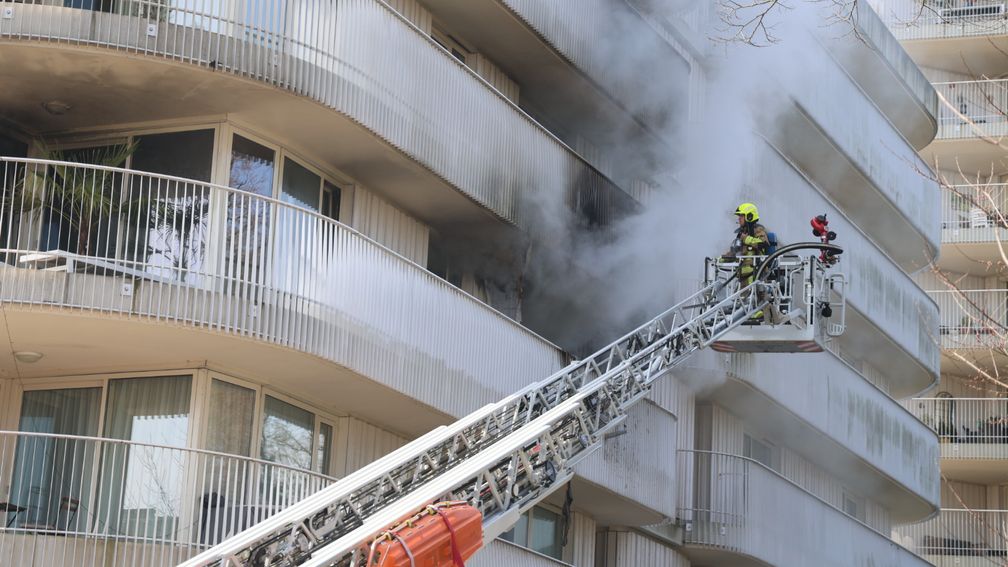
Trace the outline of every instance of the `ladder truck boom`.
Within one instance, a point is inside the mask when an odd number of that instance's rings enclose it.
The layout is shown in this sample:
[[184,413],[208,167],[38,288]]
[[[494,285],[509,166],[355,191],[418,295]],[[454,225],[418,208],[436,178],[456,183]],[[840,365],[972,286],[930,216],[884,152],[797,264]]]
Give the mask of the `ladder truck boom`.
[[[489,541],[510,527],[520,514],[572,478],[574,466],[602,444],[606,434],[623,421],[631,407],[648,394],[654,382],[668,370],[750,320],[753,315],[763,311],[776,312],[782,304],[796,310],[797,299],[782,293],[802,294],[802,302],[809,310],[838,294],[819,259],[790,257],[793,269],[760,270],[769,274],[744,287],[735,278],[717,279],[658,316],[588,358],[573,363],[544,380],[474,412],[452,424],[438,428],[313,495],[187,561],[179,567],[294,566],[310,567],[367,565],[371,560],[377,535],[435,501],[465,501],[482,514],[483,541]],[[812,243],[787,246],[766,259],[766,265],[778,266],[778,258],[799,249],[829,247],[838,253],[842,250],[833,244]]]

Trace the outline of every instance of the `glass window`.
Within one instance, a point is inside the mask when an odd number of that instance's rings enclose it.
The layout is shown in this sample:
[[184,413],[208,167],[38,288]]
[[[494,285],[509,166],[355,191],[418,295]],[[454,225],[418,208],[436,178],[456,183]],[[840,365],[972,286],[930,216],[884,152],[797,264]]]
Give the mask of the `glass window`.
[[284,167],[282,179],[282,192],[281,199],[285,202],[317,212],[319,208],[319,194],[322,178],[293,160],[286,158],[284,162]]
[[325,181],[323,188],[320,213],[333,220],[340,221],[341,189],[337,186],[327,181]]
[[[94,442],[74,439],[23,436],[18,439],[14,467],[10,475],[11,483],[9,501],[27,509],[13,519],[21,526],[66,529],[76,529],[79,521],[82,527],[86,526],[86,518],[78,518],[75,512],[78,507],[90,508],[92,478],[95,461]],[[23,394],[19,430],[25,432],[86,436],[97,436],[98,432],[101,388],[58,389],[56,390],[28,391]]]
[[[18,186],[18,181],[23,178],[24,164],[4,162],[0,170],[0,261],[12,264],[16,263],[16,254],[3,252],[4,249],[15,250],[19,248],[18,233],[20,222],[20,214],[24,207],[20,200],[15,205],[15,190]],[[27,153],[27,144],[0,133],[0,156],[15,157],[25,157]]]
[[229,186],[238,190],[262,196],[271,197],[273,193],[273,185],[275,162],[274,151],[239,135],[234,135],[232,145],[232,151]]
[[770,468],[774,468],[773,461],[773,451],[771,446],[745,434],[743,442],[743,456],[750,458]]
[[536,507],[531,510],[531,519],[529,533],[529,548],[545,555],[558,559],[562,558],[561,533],[561,523],[559,515],[543,508]]
[[261,459],[304,469],[310,469],[312,462],[312,444],[314,429],[314,415],[310,412],[267,395],[265,399],[261,452]]
[[220,380],[215,379],[211,380],[210,398],[210,412],[207,423],[206,449],[236,455],[251,456],[252,442],[252,433],[254,425],[256,391]]
[[166,537],[178,527],[183,502],[181,491],[185,462],[185,452],[174,448],[186,446],[188,433],[191,384],[191,376],[119,379],[110,381],[106,401],[105,436],[149,445],[107,443],[102,452],[102,482],[99,488],[99,515],[112,532],[139,537]]
[[319,428],[316,455],[316,462],[314,470],[326,475],[330,475],[330,463],[333,439],[333,429],[331,425],[326,423],[321,423]]
[[[145,271],[167,278],[197,284],[205,256],[205,243],[210,203],[210,190],[203,185],[132,176],[130,186],[132,205],[146,213],[134,215],[135,220],[129,228],[130,237],[126,246],[125,257],[143,262]],[[132,158],[132,169],[208,182],[211,177],[214,146],[214,130],[201,130],[148,135],[136,137],[137,147]]]
[[214,130],[203,130],[150,134],[136,137],[137,147],[132,156],[132,169],[206,182],[211,180],[214,145]]
[[562,559],[562,523],[560,515],[547,509],[536,506],[520,516],[514,527],[500,536],[503,539],[545,555],[558,559]]
[[[269,241],[271,207],[268,202],[238,193],[231,193],[228,197],[226,232],[226,275],[238,283],[257,283],[265,278],[267,266],[264,259]],[[274,151],[236,134],[233,138],[229,186],[247,194],[269,197],[273,196],[273,185],[275,158]],[[252,297],[253,302],[258,302],[258,297]]]

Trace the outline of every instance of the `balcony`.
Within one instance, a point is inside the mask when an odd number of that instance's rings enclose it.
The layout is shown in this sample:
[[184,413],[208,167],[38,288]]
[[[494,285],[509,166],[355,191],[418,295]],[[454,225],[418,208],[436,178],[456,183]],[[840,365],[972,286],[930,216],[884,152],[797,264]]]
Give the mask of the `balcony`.
[[965,398],[946,397],[942,398],[916,398],[903,402],[906,407],[939,435],[943,472],[948,478],[986,484],[993,484],[1008,480],[1008,468],[1004,465],[1008,457],[1008,399],[986,398]]
[[[958,259],[957,264],[963,264],[954,271],[966,273],[979,270],[976,259],[986,259],[998,256],[996,243],[1008,239],[1008,229],[1003,228],[1005,224],[998,215],[1008,213],[1008,184],[978,184],[976,185],[953,185],[943,192],[942,209],[942,242],[969,246],[964,247],[974,259],[972,270],[967,258]],[[946,266],[946,256],[955,254],[955,247],[948,247],[948,251],[943,251],[942,266]]]
[[927,566],[926,562],[861,521],[852,517],[776,472],[753,460],[735,455],[697,451],[679,451],[680,476],[693,479],[692,496],[682,501],[693,504],[680,510],[679,519],[683,526],[686,551],[693,562],[704,564],[759,565],[815,565],[844,567],[878,565],[890,567]]
[[935,83],[934,87],[945,102],[938,107],[938,121],[939,127],[936,139],[941,140],[986,138],[991,139],[1000,138],[1008,134],[1008,80],[979,80]]
[[[4,59],[18,64],[4,67],[3,78],[23,86],[16,95],[2,102],[7,117],[43,132],[102,127],[115,123],[229,114],[307,147],[365,185],[389,192],[408,181],[411,191],[397,191],[395,199],[417,217],[447,222],[485,219],[485,209],[507,222],[529,223],[523,203],[543,190],[557,191],[557,201],[592,209],[604,220],[633,202],[623,191],[477,75],[381,1],[365,0],[288,2],[284,0],[229,1],[199,0],[168,5],[144,0],[95,0],[89,9],[65,7],[61,1],[37,0],[25,3],[1,2],[0,37],[7,41]],[[56,120],[40,109],[39,100],[64,99],[74,110]],[[140,96],[145,104],[131,104]],[[101,81],[90,75],[102,72]]]
[[1008,340],[1008,290],[945,290],[928,292],[939,305],[941,345],[943,349],[968,350],[1003,350]]
[[1008,538],[1004,536],[1008,521],[1008,510],[988,510],[942,509],[938,516],[928,521],[913,525],[901,526],[893,530],[893,539],[900,542],[936,567],[977,567],[1003,564],[1008,554]]
[[45,359],[23,370],[33,377],[80,373],[83,364],[108,365],[110,361],[135,369],[148,364],[178,365],[177,360],[209,360],[227,367],[282,378],[285,392],[353,413],[396,431],[419,434],[443,422],[446,416],[461,416],[563,366],[566,356],[552,344],[422,268],[336,221],[280,201],[221,186],[121,169],[26,159],[1,158],[0,297],[11,341],[47,352]]
[[[37,433],[0,431],[0,487],[6,513],[0,526],[0,555],[8,565],[77,565],[83,567],[123,567],[176,564],[219,542],[230,533],[246,528],[336,481],[330,477],[262,460],[193,449],[113,439]],[[134,422],[134,436],[144,427]]]
[[1004,0],[902,0],[872,0],[894,35],[901,40],[918,40],[960,38],[996,35],[1003,35],[1008,32],[1006,4]]

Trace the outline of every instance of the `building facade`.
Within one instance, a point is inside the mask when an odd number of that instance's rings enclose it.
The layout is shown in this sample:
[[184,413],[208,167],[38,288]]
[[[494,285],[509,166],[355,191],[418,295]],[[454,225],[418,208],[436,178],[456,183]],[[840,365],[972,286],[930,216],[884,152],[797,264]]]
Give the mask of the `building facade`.
[[930,521],[898,530],[897,540],[916,548],[936,565],[977,565],[1008,554],[1008,541],[1002,528],[1008,515],[1008,453],[1005,449],[1006,389],[1001,377],[1005,366],[1003,337],[1006,289],[1003,255],[1004,228],[999,211],[1005,210],[1006,162],[999,140],[1005,123],[1003,78],[1008,71],[1008,58],[1004,54],[1008,31],[1004,23],[1004,2],[898,2],[887,0],[875,4],[890,28],[939,93],[938,132],[934,142],[922,150],[921,156],[933,167],[942,186],[941,259],[935,270],[922,273],[918,279],[940,306],[941,325],[936,340],[942,347],[941,380],[931,391],[907,403],[907,407],[939,434],[942,476],[941,514]]
[[[755,201],[776,233],[790,241],[806,240],[808,217],[826,212],[843,240],[847,331],[816,355],[701,354],[660,384],[628,417],[625,432],[581,466],[569,489],[525,512],[514,528],[479,552],[472,564],[599,567],[626,565],[926,565],[920,557],[888,537],[895,526],[934,516],[939,504],[936,434],[897,401],[926,391],[939,377],[938,306],[910,276],[933,261],[939,252],[937,189],[917,154],[936,134],[937,93],[870,8],[859,6],[856,40],[812,26],[800,27],[793,40],[819,80],[806,81],[782,58],[762,60],[748,85],[766,106],[744,130],[746,153],[703,162],[738,172],[739,186],[698,189],[686,173],[685,135],[720,121],[714,94],[724,57],[706,41],[714,3],[669,12],[649,3],[500,0],[255,0],[250,2],[115,0],[0,2],[0,188],[0,308],[4,346],[0,364],[0,565],[174,565],[416,438],[561,369],[586,342],[570,328],[588,322],[593,339],[621,333],[597,316],[601,303],[569,301],[569,278],[602,299],[616,285],[566,256],[578,241],[639,220],[666,203],[709,202]],[[695,287],[703,256],[717,254],[730,238],[731,209],[706,208],[724,222],[724,240],[691,247],[692,263],[672,275]]]

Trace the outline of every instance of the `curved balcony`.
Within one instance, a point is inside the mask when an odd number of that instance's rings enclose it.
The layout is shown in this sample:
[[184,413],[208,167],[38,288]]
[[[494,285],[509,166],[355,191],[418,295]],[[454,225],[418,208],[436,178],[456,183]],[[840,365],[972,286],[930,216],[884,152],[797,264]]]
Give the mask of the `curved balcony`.
[[967,351],[976,350],[985,350],[1001,351],[1008,341],[1008,290],[944,290],[927,292],[938,302],[940,316],[940,326],[941,348]]
[[[905,271],[912,272],[927,266],[937,257],[940,246],[938,230],[939,206],[937,183],[920,172],[929,172],[929,166],[844,70],[838,65],[822,72],[818,81],[791,81],[781,87],[792,100],[794,106],[782,114],[766,114],[760,127],[780,152],[853,224],[868,232],[873,243]],[[832,54],[822,47],[824,59],[832,61]]]
[[[957,271],[967,273],[987,268],[977,265],[979,260],[995,257],[999,254],[996,243],[1008,239],[1008,231],[998,215],[1008,211],[1008,184],[979,184],[975,185],[951,185],[943,192],[941,224],[942,228],[942,242],[967,245],[965,256],[973,257],[972,267],[969,262],[970,258],[956,258]],[[941,265],[948,267],[948,255],[957,256],[957,247],[951,247],[942,254]]]
[[904,405],[922,421],[939,435],[943,473],[950,478],[985,484],[1001,483],[1008,479],[1008,468],[1004,465],[1008,457],[1008,399],[943,397],[939,398],[916,398],[905,401]]
[[0,482],[6,515],[0,527],[0,554],[8,565],[49,565],[57,558],[60,564],[87,567],[123,567],[176,564],[325,487],[336,479],[312,472],[256,459],[200,450],[115,439],[22,432],[0,431]]
[[939,128],[936,139],[942,140],[979,138],[998,139],[1008,134],[1008,80],[994,80],[964,81],[934,83],[935,88],[945,102],[939,106],[938,118]]
[[892,567],[926,567],[928,563],[873,529],[760,463],[741,456],[700,451],[679,451],[679,463],[682,474],[691,473],[693,478],[691,505],[680,510],[679,519],[683,526],[686,552],[694,562],[703,564],[760,565],[810,565],[854,567],[881,565]]
[[[879,225],[851,217],[846,209],[833,202],[834,195],[815,185],[794,165],[772,147],[759,154],[760,172],[754,184],[753,196],[760,204],[767,226],[787,243],[808,239],[808,217],[794,211],[817,211],[826,212],[845,252],[836,270],[848,276],[847,301],[847,331],[835,341],[841,350],[880,369],[885,369],[889,380],[889,393],[895,398],[911,396],[928,389],[939,378],[940,350],[937,341],[938,305],[886,254],[892,250],[879,247],[876,230]],[[931,210],[937,218],[937,193]],[[911,243],[904,241],[900,246],[909,247]],[[937,233],[937,225],[928,234]]]
[[[913,521],[931,514],[938,508],[940,493],[937,443],[933,432],[891,398],[871,384],[852,367],[831,352],[816,356],[813,374],[807,359],[786,355],[732,355],[729,364],[729,379],[706,397],[820,465],[847,486],[885,506],[894,521]],[[796,380],[781,380],[782,376],[802,377]]]
[[893,530],[893,538],[937,567],[977,567],[1003,564],[1008,554],[1008,540],[1005,536],[1005,530],[1008,525],[1008,510],[942,509],[939,515],[932,519],[915,525],[899,526]]
[[[561,367],[566,357],[557,347],[415,264],[335,221],[280,201],[221,186],[122,169],[28,159],[0,158],[3,167],[0,236],[0,295],[12,340],[52,352],[26,372],[78,372],[74,366],[59,367],[58,346],[87,344],[88,353],[125,363],[147,364],[174,347],[189,360],[204,359],[283,377],[285,387],[303,389],[302,395],[361,415],[405,432],[421,432],[444,421],[419,411],[416,401],[448,416],[465,414]],[[64,353],[68,365],[80,361],[80,350]],[[88,317],[66,317],[76,312]]]
[[[175,102],[200,91],[196,112],[202,115],[244,112],[251,119],[328,153],[334,164],[364,183],[381,188],[410,179],[412,191],[400,197],[420,218],[447,216],[445,201],[451,199],[452,214],[484,217],[471,209],[473,201],[504,220],[521,224],[529,222],[527,200],[537,200],[540,191],[558,191],[557,200],[597,212],[601,221],[633,203],[628,195],[500,93],[384,3],[377,0],[257,0],[250,2],[203,0],[168,4],[144,0],[95,0],[87,10],[41,0],[24,3],[0,2],[5,14],[0,20],[0,38],[8,41],[8,60],[20,62],[5,69],[11,79],[32,86],[32,96],[10,100],[8,108],[21,119],[38,121],[41,130],[99,126],[86,123],[93,97],[106,106],[92,113],[121,123],[152,120],[151,108],[188,116]],[[66,101],[80,107],[53,126],[38,111],[36,97],[72,98],[50,74],[108,68],[101,81],[82,82],[80,88],[101,84],[91,97]],[[116,65],[77,45],[130,56]],[[144,58],[181,63],[182,67],[149,64]],[[139,96],[150,97],[142,109],[127,103]],[[418,180],[417,163],[434,176]],[[300,104],[300,96],[325,106]],[[138,90],[137,84],[158,85],[148,91]],[[466,199],[444,194],[458,190]],[[38,41],[55,49],[38,50]],[[391,157],[389,145],[403,154]]]
[[936,132],[936,118],[938,111],[938,98],[933,87],[907,52],[868,3],[858,1],[853,22],[859,32],[858,41],[851,41],[849,34],[830,34],[827,28],[827,35],[841,35],[832,42],[834,49],[845,69],[891,122],[916,149],[921,149],[933,140]]
[[939,39],[1004,35],[1008,32],[1006,5],[1003,0],[914,0],[872,0],[872,4],[879,9],[880,14],[897,38],[903,40]]

